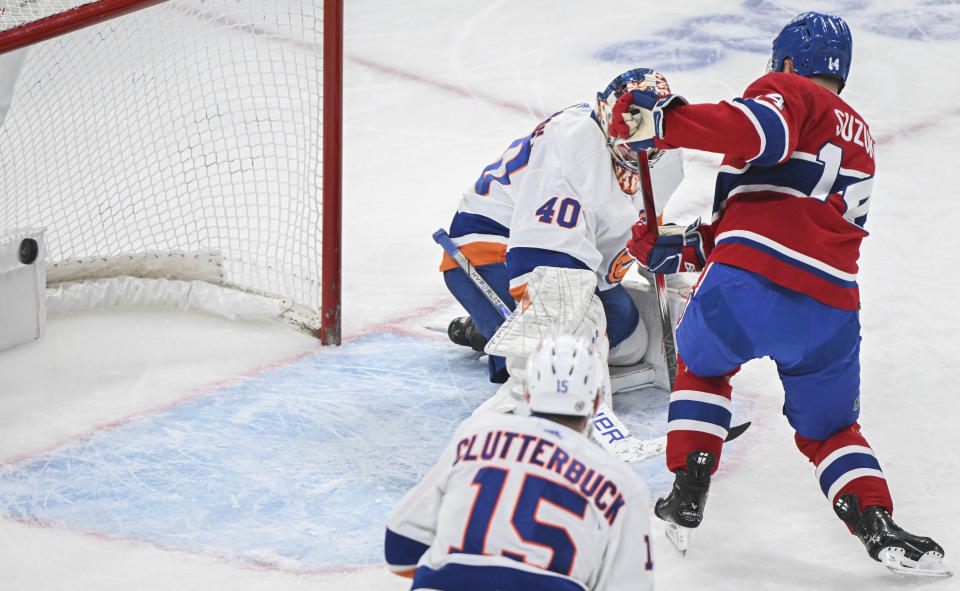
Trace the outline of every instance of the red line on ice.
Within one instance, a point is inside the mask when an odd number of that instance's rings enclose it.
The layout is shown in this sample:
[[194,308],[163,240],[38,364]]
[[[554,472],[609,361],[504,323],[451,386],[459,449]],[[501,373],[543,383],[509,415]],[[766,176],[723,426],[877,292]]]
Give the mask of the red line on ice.
[[361,571],[387,569],[385,565],[365,565],[343,566],[315,569],[298,569],[277,564],[264,560],[245,559],[208,552],[198,551],[160,544],[154,542],[104,533],[93,530],[78,528],[58,523],[54,525],[29,519],[4,515],[0,514],[0,518],[34,528],[55,531],[63,531],[108,542],[120,542],[141,548],[154,548],[162,551],[194,556],[247,570],[277,572],[299,576],[313,576],[356,573]]
[[[0,460],[0,469],[4,469],[30,460],[69,444],[84,441],[101,432],[128,424],[136,420],[171,409],[179,405],[202,397],[232,384],[253,378],[271,370],[292,364],[309,355],[319,353],[326,350],[318,344],[317,347],[298,352],[226,378],[197,387],[176,398],[157,405],[148,407],[114,420],[99,425],[31,451]],[[442,298],[434,302],[383,322],[371,325],[344,338],[346,343],[380,332],[390,332],[420,337],[426,336],[422,332],[404,326],[450,305],[452,298]]]
[[468,98],[474,99],[515,112],[543,119],[546,115],[524,104],[506,100],[492,95],[483,93],[461,86],[431,78],[356,56],[346,56],[344,60],[353,63],[394,76],[429,86]]

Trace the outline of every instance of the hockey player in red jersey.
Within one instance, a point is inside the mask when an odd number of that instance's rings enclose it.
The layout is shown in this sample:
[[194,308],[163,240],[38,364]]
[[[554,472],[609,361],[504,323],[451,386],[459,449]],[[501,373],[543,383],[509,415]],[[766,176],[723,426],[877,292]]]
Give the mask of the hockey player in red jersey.
[[859,333],[857,265],[875,174],[874,141],[863,118],[839,96],[847,80],[853,44],[847,24],[839,17],[809,12],[792,19],[774,41],[768,73],[749,85],[742,97],[716,104],[690,104],[674,95],[641,105],[635,123],[661,149],[682,147],[725,154],[716,182],[712,221],[710,225],[691,224],[682,234],[652,235],[643,224],[635,225],[628,249],[642,265],[657,273],[704,269],[677,330],[679,369],[669,408],[667,462],[676,479],[670,494],[656,503],[655,513],[666,522],[669,537],[683,550],[690,530],[701,522],[711,475],[717,468],[731,416],[731,378],[747,360],[768,356],[775,360],[785,393],[784,411],[801,452],[814,464],[819,485],[840,518],[863,543],[871,557],[899,573],[949,575],[942,563],[943,549],[931,539],[906,533],[892,521],[893,503],[880,464],[859,428]]
[[653,589],[653,562],[650,546],[649,492],[637,473],[582,435],[597,407],[606,368],[605,360],[586,338],[563,335],[545,338],[526,361],[526,394],[531,416],[484,413],[463,421],[437,463],[395,507],[388,520],[384,547],[386,562],[394,573],[413,577],[412,589],[463,591],[610,591],[619,590],[648,591]]

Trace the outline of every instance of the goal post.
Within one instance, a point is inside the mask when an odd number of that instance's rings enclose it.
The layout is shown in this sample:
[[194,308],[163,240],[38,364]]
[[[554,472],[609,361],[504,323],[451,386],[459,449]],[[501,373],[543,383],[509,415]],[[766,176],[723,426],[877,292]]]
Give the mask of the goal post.
[[341,341],[341,285],[342,151],[342,118],[343,42],[342,38],[343,22],[343,0],[326,0],[324,7],[324,48],[325,64],[323,82],[325,91],[323,107],[324,113],[337,115],[324,118],[323,135],[324,166],[323,171],[323,191],[324,197],[323,234],[325,238],[322,255],[325,264],[322,270],[322,316],[320,330],[320,337],[324,345],[339,345]]
[[211,286],[265,301],[290,323],[316,334],[324,344],[340,344],[341,288],[342,0],[12,0],[0,7],[0,52],[19,50],[26,53],[0,134],[0,228],[42,228],[46,239],[48,296],[70,292],[65,308],[124,303],[116,294],[131,290],[130,278],[142,280],[130,300],[152,303],[205,300],[201,308],[234,306],[232,297],[202,295]]

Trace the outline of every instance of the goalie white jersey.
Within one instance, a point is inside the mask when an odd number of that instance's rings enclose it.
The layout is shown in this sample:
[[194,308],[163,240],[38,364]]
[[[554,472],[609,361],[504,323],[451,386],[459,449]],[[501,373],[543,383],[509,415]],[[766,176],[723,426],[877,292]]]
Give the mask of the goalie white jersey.
[[385,548],[386,560],[394,572],[414,575],[413,589],[472,591],[499,588],[532,591],[643,591],[653,589],[653,562],[650,549],[649,494],[643,481],[627,466],[577,432],[545,418],[486,414],[472,417],[461,424],[441,456],[419,484],[400,501],[388,520]]
[[[515,297],[521,293],[531,271],[538,266],[568,267],[592,270],[597,274],[599,290],[603,291],[619,284],[634,260],[624,248],[642,207],[642,196],[636,192],[638,176],[628,173],[618,175],[590,105],[579,104],[560,111],[538,125],[529,136],[515,140],[497,161],[487,166],[471,188],[463,196],[451,226],[450,236],[475,266],[506,260],[511,290]],[[664,151],[651,166],[651,175],[659,211],[683,178],[681,150]],[[452,269],[456,264],[446,258],[440,270]]]

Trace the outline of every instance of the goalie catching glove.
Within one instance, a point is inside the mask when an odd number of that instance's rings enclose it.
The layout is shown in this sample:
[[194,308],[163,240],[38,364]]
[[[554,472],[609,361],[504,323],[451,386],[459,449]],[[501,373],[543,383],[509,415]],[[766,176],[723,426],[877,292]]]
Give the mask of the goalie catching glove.
[[643,267],[656,274],[667,274],[699,271],[704,268],[708,254],[713,247],[713,232],[711,226],[701,226],[699,219],[685,228],[671,224],[659,227],[659,234],[652,234],[645,221],[637,222],[632,229],[632,237],[627,244],[627,249]]

